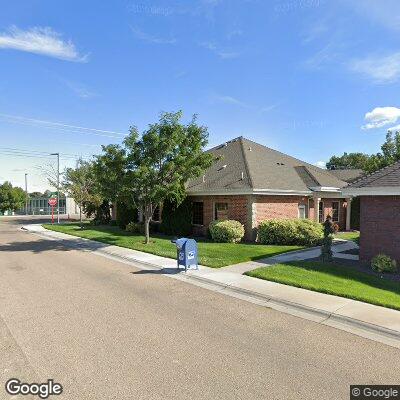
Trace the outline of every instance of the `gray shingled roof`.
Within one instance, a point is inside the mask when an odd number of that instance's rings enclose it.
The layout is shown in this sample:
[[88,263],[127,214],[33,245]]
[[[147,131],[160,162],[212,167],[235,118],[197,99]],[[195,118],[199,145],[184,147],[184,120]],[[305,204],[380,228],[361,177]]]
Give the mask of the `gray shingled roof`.
[[328,170],[330,174],[341,180],[346,182],[351,183],[355,181],[365,175],[364,171],[361,169],[340,169],[336,170]]
[[397,162],[394,164],[379,170],[360,179],[356,181],[349,186],[349,189],[354,188],[361,188],[396,187],[400,187],[400,162]]
[[269,148],[242,137],[239,137],[207,151],[219,158],[205,173],[205,176],[190,181],[187,186],[188,192],[194,194],[198,192],[221,192],[233,190],[265,190],[309,192],[311,187],[330,187],[341,188],[347,185],[347,183],[335,177],[327,171],[294,158],[278,151]]

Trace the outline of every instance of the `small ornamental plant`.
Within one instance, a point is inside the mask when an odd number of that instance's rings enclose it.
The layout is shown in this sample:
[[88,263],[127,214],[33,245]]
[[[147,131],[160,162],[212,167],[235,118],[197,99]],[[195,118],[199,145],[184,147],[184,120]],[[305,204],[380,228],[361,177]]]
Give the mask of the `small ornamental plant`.
[[393,273],[397,272],[397,265],[396,260],[395,260],[388,256],[384,254],[377,254],[371,261],[371,266],[374,271],[382,273]]
[[331,216],[328,215],[324,223],[323,224],[323,232],[324,236],[322,241],[321,254],[321,258],[323,262],[332,262],[333,255],[332,252],[332,248],[333,236],[335,232],[335,228]]
[[210,234],[214,242],[231,243],[237,243],[241,241],[244,236],[245,232],[244,227],[239,221],[231,220],[217,220],[210,223],[209,228]]

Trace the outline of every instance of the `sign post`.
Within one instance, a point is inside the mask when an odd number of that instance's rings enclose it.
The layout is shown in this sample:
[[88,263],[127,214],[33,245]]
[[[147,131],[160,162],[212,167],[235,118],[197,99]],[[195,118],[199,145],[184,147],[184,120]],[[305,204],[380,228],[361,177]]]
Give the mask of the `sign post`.
[[57,204],[57,198],[55,197],[51,197],[48,199],[48,203],[51,207],[52,215],[52,224],[54,224],[54,208]]

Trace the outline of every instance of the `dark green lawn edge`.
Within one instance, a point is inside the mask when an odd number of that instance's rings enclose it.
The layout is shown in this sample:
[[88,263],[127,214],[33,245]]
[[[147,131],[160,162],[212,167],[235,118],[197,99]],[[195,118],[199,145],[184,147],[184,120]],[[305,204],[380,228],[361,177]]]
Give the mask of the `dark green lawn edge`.
[[[67,234],[72,236],[95,241],[107,244],[129,249],[163,257],[174,259],[176,255],[171,255],[151,249],[138,249],[123,243],[116,243],[108,238],[90,238],[79,234],[80,230],[74,231],[66,231],[62,228],[66,226],[75,226],[79,227],[79,223],[74,222],[72,223],[65,223],[58,225],[54,224],[41,224],[46,229],[61,233]],[[86,232],[90,230],[95,231],[100,233],[111,234],[115,233],[115,237],[129,237],[133,236],[138,237],[144,237],[143,235],[126,232],[114,226],[101,226],[89,225],[88,223],[84,223],[84,230],[81,232]],[[282,254],[296,252],[306,249],[305,247],[297,246],[298,248],[291,250],[284,249],[275,251],[269,254],[263,254],[250,256],[243,260],[238,260],[237,263],[252,261],[273,257]],[[210,268],[223,268],[233,264],[225,264],[221,265],[217,264],[212,264],[202,261],[201,255],[199,258],[199,263]],[[175,237],[161,234],[152,234],[150,238],[159,239],[172,239]],[[200,243],[207,243],[218,244],[205,238],[194,238]],[[255,245],[255,243],[242,243],[239,245]],[[114,228],[116,232],[112,232]]]
[[[367,296],[361,294],[343,293],[330,289],[321,287],[316,287],[306,282],[305,283],[288,281],[288,279],[284,277],[281,278],[262,275],[269,268],[273,268],[274,266],[269,267],[261,267],[251,271],[245,272],[245,275],[259,279],[265,280],[282,284],[289,286],[301,288],[321,293],[327,294],[359,301],[396,310],[400,310],[400,298],[398,305],[390,302],[373,299]],[[355,281],[369,284],[373,288],[392,292],[396,294],[400,295],[400,282],[386,280],[358,271],[353,270],[347,267],[341,267],[328,264],[331,272],[338,272],[338,276],[343,276],[344,270],[348,276],[349,281]],[[318,262],[295,261],[282,264],[276,264],[276,266],[293,266],[306,269],[309,267],[313,268]]]

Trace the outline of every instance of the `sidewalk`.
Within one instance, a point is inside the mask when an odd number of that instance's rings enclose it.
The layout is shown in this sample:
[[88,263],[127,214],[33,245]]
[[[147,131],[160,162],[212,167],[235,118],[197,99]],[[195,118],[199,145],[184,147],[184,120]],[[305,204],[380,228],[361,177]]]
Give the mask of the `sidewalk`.
[[[320,247],[314,247],[306,250],[294,251],[272,257],[251,261],[244,262],[225,267],[222,269],[226,271],[243,274],[246,272],[265,266],[281,263],[311,259],[319,257],[321,253]],[[337,258],[341,258],[354,260],[358,260],[358,256],[349,254],[344,254],[341,252],[354,249],[358,249],[358,245],[351,241],[340,240],[334,240],[334,244],[332,247],[333,257]]]
[[[37,234],[49,240],[61,241],[63,245],[81,250],[129,264],[141,269],[148,270],[176,279],[270,308],[339,329],[395,347],[400,348],[400,312],[390,309],[340,297],[324,294],[245,276],[225,269],[215,269],[201,266],[199,271],[192,270],[187,272],[177,270],[175,260],[120,247],[106,244],[47,230],[39,225],[26,225],[22,229]],[[298,257],[300,252],[296,252],[276,257]],[[317,249],[309,249],[310,254]]]

